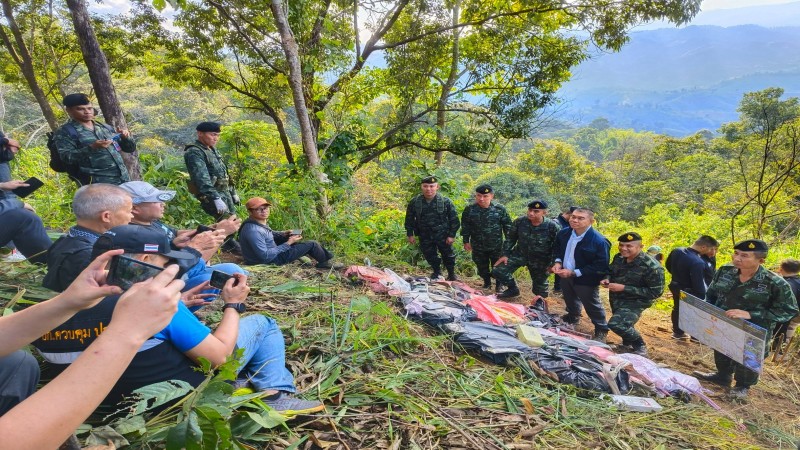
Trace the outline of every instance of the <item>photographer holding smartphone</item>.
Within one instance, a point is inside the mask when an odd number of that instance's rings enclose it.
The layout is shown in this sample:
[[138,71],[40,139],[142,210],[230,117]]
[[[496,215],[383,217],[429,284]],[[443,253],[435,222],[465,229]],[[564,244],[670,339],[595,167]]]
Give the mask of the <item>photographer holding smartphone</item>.
[[[105,296],[121,294],[121,288],[105,284],[106,276],[105,267],[111,258],[123,252],[119,250],[104,253],[89,265],[64,292],[50,299],[0,319],[0,415],[0,449],[28,449],[57,448],[94,411],[126,368],[143,343],[170,321],[176,311],[183,282],[175,279],[178,269],[175,265],[169,266],[154,278],[137,284],[119,298],[108,322],[102,331],[68,369],[37,392],[33,393],[38,381],[38,364],[34,358],[20,349],[44,333],[80,312],[95,307]],[[69,408],[54,408],[53,405],[69,405]]]
[[[182,302],[169,324],[145,342],[101,405],[117,410],[122,397],[129,396],[134,390],[158,382],[170,380],[182,380],[196,387],[204,381],[206,375],[197,369],[198,358],[205,358],[215,366],[221,364],[238,348],[245,349],[240,368],[243,383],[251,385],[256,390],[265,392],[264,402],[285,416],[318,411],[324,407],[320,402],[297,399],[290,395],[295,392],[294,379],[285,364],[284,338],[274,319],[257,314],[242,318],[249,289],[246,275],[236,274],[224,284],[221,297],[225,303],[222,320],[212,333]],[[90,330],[101,330],[109,323],[113,309],[119,297],[115,295],[105,298],[93,308],[83,311],[34,342],[51,367],[61,371],[82,354],[96,337]],[[151,227],[126,225],[113,228],[98,238],[93,249],[95,255],[114,249],[123,249],[125,258],[135,260],[142,265],[142,270],[159,269],[172,262],[194,255],[183,251],[171,250],[169,239],[164,233]],[[129,266],[115,277],[141,272]]]

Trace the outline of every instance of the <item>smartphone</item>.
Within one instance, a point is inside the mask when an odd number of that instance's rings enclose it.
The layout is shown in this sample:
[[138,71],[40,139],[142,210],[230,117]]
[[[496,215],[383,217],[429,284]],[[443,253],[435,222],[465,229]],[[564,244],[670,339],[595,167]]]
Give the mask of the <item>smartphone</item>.
[[194,234],[196,235],[207,231],[213,231],[215,230],[207,226],[200,224],[197,228]]
[[163,268],[149,264],[121,255],[117,255],[112,258],[106,284],[118,286],[124,291],[128,290],[133,284],[149,279],[159,274]]
[[302,230],[300,229],[294,229],[290,231],[290,235],[302,235]]
[[30,186],[25,187],[21,187],[11,190],[15,195],[22,198],[26,197],[41,187],[44,183],[36,177],[31,177],[24,182]]
[[[220,271],[214,270],[211,275],[210,282],[209,281],[210,286],[221,290],[225,287],[226,281],[234,276]],[[238,283],[238,279],[234,281],[234,286]]]

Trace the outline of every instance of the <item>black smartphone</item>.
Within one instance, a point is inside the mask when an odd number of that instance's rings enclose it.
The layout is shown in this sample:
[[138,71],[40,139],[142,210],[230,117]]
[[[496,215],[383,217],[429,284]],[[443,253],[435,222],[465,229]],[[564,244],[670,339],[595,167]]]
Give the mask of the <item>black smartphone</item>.
[[213,231],[215,230],[207,226],[200,224],[197,228],[194,234],[196,235],[207,231]]
[[112,258],[106,284],[118,286],[125,291],[129,289],[133,284],[149,279],[159,274],[163,268],[146,263],[121,255],[117,255]]
[[[212,287],[222,290],[227,282],[227,280],[233,277],[233,275],[225,273],[220,271],[214,270],[212,272],[209,284]],[[234,287],[238,283],[238,279],[234,281]]]
[[26,197],[41,187],[44,183],[36,177],[31,177],[24,182],[30,186],[24,187],[19,187],[10,191],[17,196],[22,198]]
[[292,229],[294,230],[290,230],[290,235],[302,235],[302,230],[300,229]]

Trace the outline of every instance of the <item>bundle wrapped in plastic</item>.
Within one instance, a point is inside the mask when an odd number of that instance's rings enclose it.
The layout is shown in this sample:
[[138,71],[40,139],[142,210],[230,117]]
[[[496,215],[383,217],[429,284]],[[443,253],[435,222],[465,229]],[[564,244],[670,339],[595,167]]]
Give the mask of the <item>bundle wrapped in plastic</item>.
[[386,287],[389,295],[399,296],[410,291],[411,289],[411,285],[396,273],[390,269],[386,268],[384,271],[387,277],[380,280],[380,283]]
[[632,363],[632,371],[640,378],[650,383],[659,391],[666,395],[673,395],[678,391],[694,394],[703,394],[705,390],[696,378],[665,367],[659,367],[656,363],[645,357],[630,353],[626,353],[608,357],[610,363],[616,358]]
[[364,281],[373,292],[380,293],[387,293],[388,289],[385,285],[381,283],[381,280],[388,280],[389,276],[383,270],[373,267],[353,265],[347,268],[344,274],[345,277],[352,280],[356,279]]
[[522,305],[509,303],[495,300],[493,296],[475,296],[463,302],[472,307],[477,313],[478,319],[487,322],[497,325],[516,324],[528,322],[525,316],[526,308]]

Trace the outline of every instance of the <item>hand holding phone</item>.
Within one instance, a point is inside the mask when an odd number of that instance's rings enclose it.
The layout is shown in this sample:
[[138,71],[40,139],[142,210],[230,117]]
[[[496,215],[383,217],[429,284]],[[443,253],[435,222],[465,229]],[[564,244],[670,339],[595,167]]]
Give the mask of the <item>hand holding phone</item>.
[[121,133],[114,134],[116,135],[111,136],[110,140],[117,141],[119,141],[120,140],[122,136]]
[[26,197],[41,187],[44,183],[36,177],[31,177],[24,182],[29,186],[24,186],[16,188],[10,191],[19,197],[24,198]]
[[289,236],[297,236],[302,235],[302,230],[300,229],[292,229],[289,234],[291,235]]
[[[211,287],[222,290],[225,286],[228,279],[233,278],[235,276],[220,271],[214,270],[211,275],[211,278],[209,283]],[[237,277],[232,285],[235,286],[238,284],[239,280]]]
[[112,258],[110,267],[106,282],[107,284],[118,286],[124,291],[128,290],[133,284],[152,278],[159,274],[163,268],[139,261],[122,255],[119,255]]
[[194,234],[195,235],[208,231],[214,231],[214,229],[204,225],[200,224],[197,228]]

